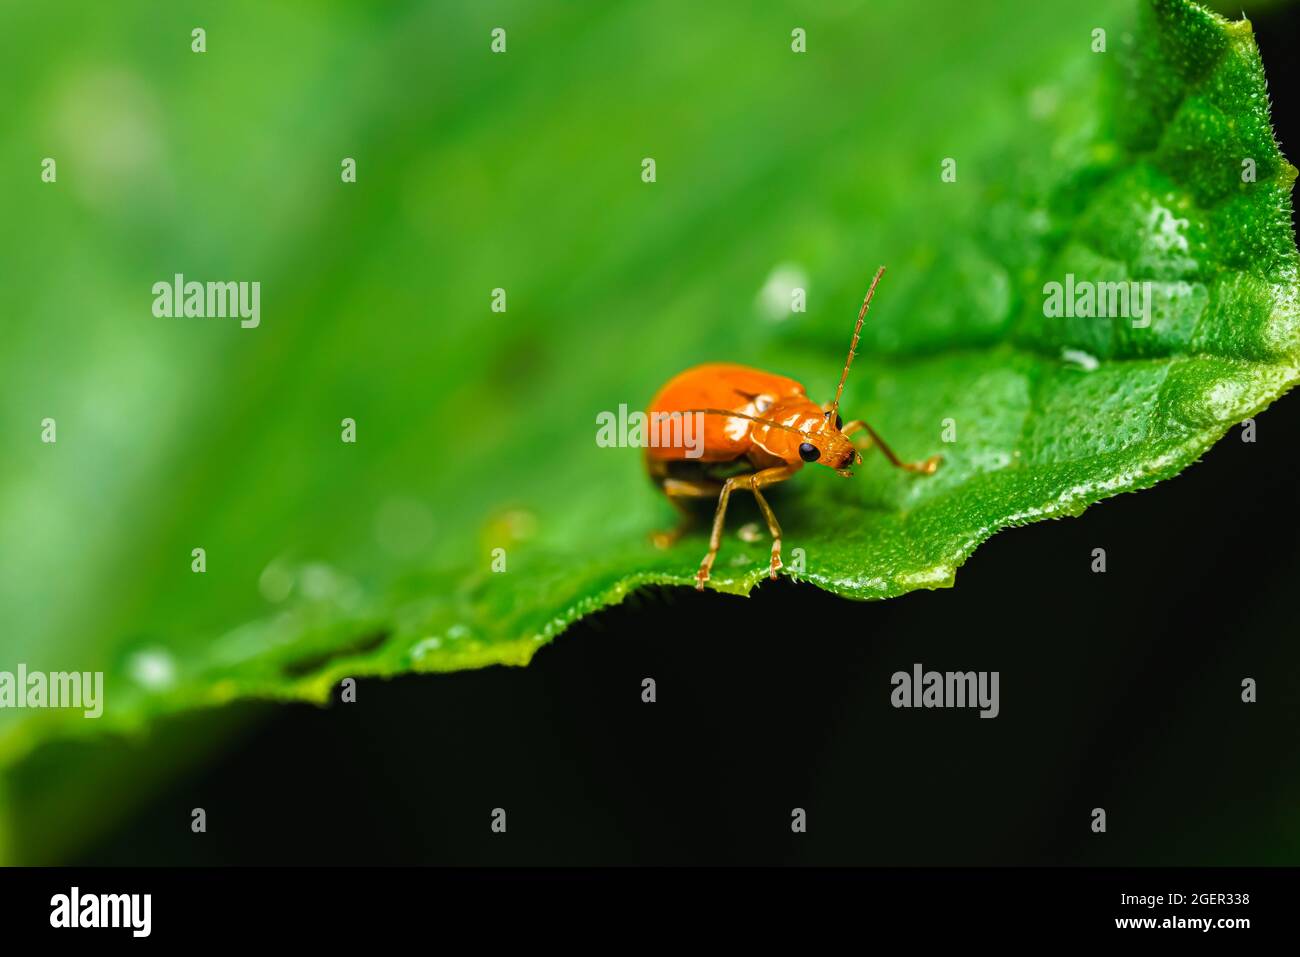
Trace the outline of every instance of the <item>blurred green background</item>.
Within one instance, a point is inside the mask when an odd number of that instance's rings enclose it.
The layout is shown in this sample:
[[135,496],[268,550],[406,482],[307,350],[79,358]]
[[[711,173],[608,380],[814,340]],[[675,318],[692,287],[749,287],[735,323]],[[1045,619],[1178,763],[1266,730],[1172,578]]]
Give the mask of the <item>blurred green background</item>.
[[[195,663],[236,665],[279,641],[310,641],[337,619],[360,622],[390,589],[434,602],[455,600],[448,570],[474,565],[502,535],[619,534],[665,512],[645,489],[636,457],[599,455],[591,439],[595,410],[640,405],[671,373],[703,359],[753,360],[773,343],[814,335],[767,319],[762,290],[792,267],[809,285],[808,328],[840,336],[867,269],[899,249],[894,261],[924,263],[946,223],[933,217],[936,158],[980,149],[1014,124],[1041,81],[1073,63],[1078,39],[1127,3],[828,2],[706,5],[695,3],[84,3],[0,4],[0,80],[9,92],[0,144],[5,223],[0,490],[0,666],[109,671],[109,702],[183,686]],[[262,326],[248,331],[227,320],[153,318],[151,285],[180,271],[189,279],[261,281]],[[48,770],[50,805],[69,820],[88,812],[62,789],[98,779],[126,803],[134,787],[121,768]],[[0,713],[0,759],[19,759],[31,743]],[[804,27],[817,56],[791,55],[791,27]],[[39,443],[40,421],[57,419],[58,445]],[[358,421],[356,446],[338,441],[343,417]],[[492,55],[489,32],[507,28],[508,53]],[[58,184],[40,182],[40,160],[57,159]],[[206,548],[207,573],[190,573],[192,548]],[[356,158],[357,183],[339,181],[342,158]],[[656,159],[658,182],[641,182],[641,158]],[[493,288],[507,289],[507,313],[489,310]],[[193,27],[206,29],[207,53],[190,52]],[[971,212],[961,197],[944,205],[953,221]],[[900,275],[895,309],[915,293]]]
[[[477,563],[521,505],[546,515],[538,536],[641,530],[664,506],[646,491],[636,455],[607,456],[591,442],[595,411],[642,404],[671,373],[706,358],[755,359],[773,338],[805,335],[764,319],[761,290],[788,263],[808,277],[810,326],[840,339],[866,269],[894,249],[932,257],[938,223],[910,216],[938,193],[935,158],[981,145],[1014,122],[1035,77],[1052,74],[1098,11],[1019,4],[932,14],[948,27],[913,29],[908,3],[731,6],[704,10],[693,4],[245,4],[6,6],[3,27],[12,49],[0,69],[13,95],[0,155],[8,186],[6,249],[6,462],[0,492],[5,657],[34,667],[96,669],[183,684],[189,654],[234,663],[284,636],[236,630],[305,603],[363,616],[369,598],[401,574],[448,585],[437,570]],[[153,318],[151,285],[179,272],[191,278],[262,282],[262,326],[246,331],[232,321]],[[791,54],[791,25],[805,27],[818,55]],[[903,269],[891,295],[900,304],[919,279]],[[44,417],[58,420],[58,445],[37,442]],[[490,53],[489,32],[507,26],[508,53]],[[39,181],[42,157],[57,158],[58,184]],[[356,446],[338,441],[343,417],[358,421]],[[358,183],[340,182],[341,158],[357,159]],[[191,549],[206,548],[207,574],[190,573]],[[490,312],[491,289],[507,289],[508,313]],[[191,53],[190,30],[207,29],[207,53]],[[640,181],[644,156],[657,159],[658,183]],[[821,369],[815,391],[826,391],[837,370]],[[970,197],[945,200],[954,219]]]

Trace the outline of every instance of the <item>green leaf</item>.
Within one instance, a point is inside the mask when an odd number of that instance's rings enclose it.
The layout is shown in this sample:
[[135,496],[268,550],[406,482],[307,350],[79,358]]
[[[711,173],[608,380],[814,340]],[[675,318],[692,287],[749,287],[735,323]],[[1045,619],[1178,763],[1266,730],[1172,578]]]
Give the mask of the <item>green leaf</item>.
[[[572,622],[649,584],[691,584],[706,543],[702,532],[658,552],[647,537],[674,515],[645,479],[638,450],[596,447],[596,413],[643,405],[668,376],[703,360],[741,361],[800,379],[818,400],[833,393],[862,291],[877,262],[888,263],[843,400],[846,417],[865,416],[904,457],[945,456],[935,477],[902,475],[870,452],[851,481],[812,467],[770,495],[806,582],[857,599],[953,585],[956,568],[1000,528],[1063,515],[1175,474],[1297,382],[1300,335],[1290,167],[1272,137],[1264,76],[1248,22],[1230,22],[1184,0],[1102,4],[1087,12],[1005,1],[926,12],[962,22],[961,44],[917,24],[915,4],[892,1],[857,10],[709,9],[682,2],[557,13],[552,5],[360,14],[339,10],[308,25],[272,4],[209,12],[210,53],[190,55],[186,11],[94,12],[70,5],[44,23],[10,9],[0,16],[17,52],[1,69],[18,105],[2,144],[16,212],[3,248],[17,281],[0,290],[0,309],[19,317],[3,364],[14,399],[2,412],[11,467],[0,476],[1,604],[10,610],[0,668],[105,671],[107,710],[97,722],[63,711],[0,711],[0,761],[13,764],[50,737],[144,727],[158,715],[250,697],[323,701],[341,678],[524,663]],[[262,326],[151,317],[149,289],[178,271],[192,278],[263,282]],[[1067,278],[1096,283],[1151,283],[1151,320],[1047,317],[1044,286]],[[754,509],[736,500],[710,587],[745,594],[767,576],[767,543],[739,537]],[[11,801],[31,821],[42,794],[77,777],[33,758],[11,776]],[[772,319],[762,289],[779,299],[791,276],[808,289],[808,312]],[[58,156],[58,185],[37,183],[30,156]],[[508,55],[486,52],[497,19],[511,23]],[[340,157],[358,158],[357,184],[338,182]],[[58,444],[39,444],[37,422],[57,418]],[[790,52],[794,23],[807,28],[809,53]],[[357,420],[357,443],[339,441],[344,417]],[[190,572],[192,548],[206,549],[207,572]],[[641,182],[644,156],[656,158],[657,183]],[[507,289],[507,313],[488,309],[496,287]],[[956,182],[940,180],[943,159],[957,160]]]

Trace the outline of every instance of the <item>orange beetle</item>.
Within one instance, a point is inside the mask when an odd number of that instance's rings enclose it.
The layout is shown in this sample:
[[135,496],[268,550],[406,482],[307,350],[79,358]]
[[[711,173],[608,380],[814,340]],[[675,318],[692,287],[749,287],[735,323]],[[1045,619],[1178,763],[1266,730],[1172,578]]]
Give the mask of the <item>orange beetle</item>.
[[863,460],[850,435],[863,430],[879,449],[893,466],[921,474],[933,474],[942,458],[936,455],[920,463],[901,462],[866,421],[856,420],[844,425],[837,410],[870,301],[884,270],[883,265],[876,273],[864,298],[834,401],[820,407],[807,397],[804,386],[791,379],[740,365],[715,363],[697,366],[675,376],[655,396],[646,412],[651,423],[672,416],[695,415],[703,424],[703,444],[690,450],[681,443],[647,446],[644,457],[649,475],[683,517],[676,529],[655,535],[656,545],[667,548],[691,526],[694,517],[685,500],[717,497],[709,548],[696,575],[696,589],[703,589],[719,549],[730,492],[741,487],[751,491],[773,537],[769,575],[774,581],[781,566],[781,527],[760,489],[789,479],[809,461],[825,465],[848,478],[850,466]]

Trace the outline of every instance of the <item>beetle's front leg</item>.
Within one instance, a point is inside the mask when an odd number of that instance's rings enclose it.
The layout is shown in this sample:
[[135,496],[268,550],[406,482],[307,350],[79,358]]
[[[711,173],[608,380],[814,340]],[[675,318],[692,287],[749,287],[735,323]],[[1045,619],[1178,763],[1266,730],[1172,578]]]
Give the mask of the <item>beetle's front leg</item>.
[[921,462],[913,463],[901,461],[869,424],[862,420],[855,420],[846,424],[841,431],[843,435],[848,436],[860,430],[866,430],[872,442],[858,449],[869,448],[872,443],[879,447],[881,451],[893,466],[904,470],[927,475],[933,474],[942,460],[942,456],[935,455]]

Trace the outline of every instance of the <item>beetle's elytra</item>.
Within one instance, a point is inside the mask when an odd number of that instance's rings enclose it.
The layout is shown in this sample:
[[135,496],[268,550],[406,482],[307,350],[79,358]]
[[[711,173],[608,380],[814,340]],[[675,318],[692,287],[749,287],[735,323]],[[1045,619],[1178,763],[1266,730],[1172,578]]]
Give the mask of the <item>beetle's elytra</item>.
[[682,516],[677,528],[655,535],[656,544],[666,548],[691,526],[694,516],[686,500],[716,498],[717,503],[708,550],[696,574],[696,587],[702,589],[719,550],[728,500],[733,489],[746,488],[753,494],[773,538],[769,576],[774,580],[781,565],[781,526],[760,489],[789,479],[810,461],[825,465],[848,478],[851,465],[862,462],[860,450],[849,437],[863,431],[868,439],[861,449],[876,445],[893,466],[920,474],[933,474],[941,459],[937,455],[918,463],[901,462],[866,421],[841,422],[839,403],[869,305],[885,269],[879,267],[864,298],[834,400],[821,407],[808,398],[805,388],[793,379],[739,365],[717,363],[697,366],[678,374],[658,391],[647,411],[652,422],[657,415],[702,413],[704,420],[703,453],[691,458],[683,447],[667,445],[647,447],[645,462],[650,476]]

